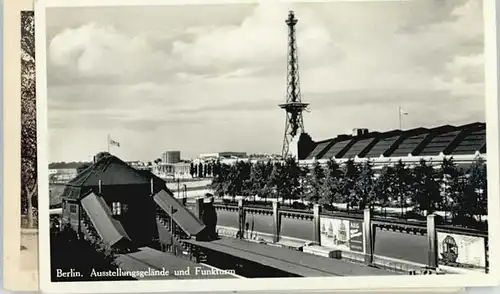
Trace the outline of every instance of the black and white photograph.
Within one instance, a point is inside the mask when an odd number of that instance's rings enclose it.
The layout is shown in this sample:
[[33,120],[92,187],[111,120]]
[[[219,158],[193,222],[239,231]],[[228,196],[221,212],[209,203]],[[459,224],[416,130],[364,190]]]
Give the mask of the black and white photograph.
[[21,269],[33,271],[38,269],[38,250],[37,185],[37,152],[36,147],[37,143],[36,130],[36,98],[35,75],[35,46],[34,23],[34,11],[26,11],[21,11],[21,132],[20,136],[21,140],[21,188],[20,192],[21,198],[21,264],[20,262]]
[[[488,206],[492,196],[487,149],[487,111],[484,6],[487,0],[353,1],[294,2],[288,1],[171,3],[167,1],[119,3],[109,0],[102,3],[47,1],[37,6],[38,170],[40,202],[40,258],[42,290],[79,291],[84,284],[88,292],[105,286],[118,291],[149,291],[198,289],[229,290],[351,288],[359,284],[403,287],[419,280],[424,285],[482,285],[491,280],[490,246],[497,246],[487,228],[497,223],[498,211]],[[152,290],[132,281],[156,281]],[[196,280],[191,284],[175,284],[184,280]]]
[[3,206],[2,212],[3,226],[3,284],[5,289],[12,291],[38,291],[38,285],[38,203],[37,174],[37,130],[36,121],[35,50],[34,19],[33,2],[29,0],[7,1],[3,4],[2,21],[4,38],[6,41],[3,45],[3,65],[4,69],[3,84],[3,135],[2,152],[3,172],[2,176]]

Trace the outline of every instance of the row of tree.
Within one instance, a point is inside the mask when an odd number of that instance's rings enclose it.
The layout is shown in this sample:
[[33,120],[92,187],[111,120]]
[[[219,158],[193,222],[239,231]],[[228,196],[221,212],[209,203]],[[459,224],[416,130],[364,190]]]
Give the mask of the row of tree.
[[190,175],[194,178],[204,178],[213,176],[213,171],[215,163],[210,162],[208,163],[203,163],[201,162],[197,164],[192,162],[190,165]]
[[37,161],[36,102],[35,58],[34,15],[33,11],[23,11],[21,14],[21,110],[21,176],[20,180],[21,184],[21,215],[27,215],[27,227],[34,227],[36,224],[34,220],[34,205],[36,208],[36,202],[38,193],[37,184]]
[[259,162],[255,163],[240,161],[232,165],[223,164],[216,162],[212,167],[213,176],[212,187],[217,195],[244,196],[258,196],[262,198],[275,198],[295,200],[301,199],[320,204],[328,208],[340,203],[346,204],[348,210],[379,207],[383,208],[400,207],[402,214],[405,207],[410,207],[420,213],[425,212],[444,211],[451,212],[455,218],[473,218],[487,214],[487,190],[486,167],[484,160],[478,157],[468,168],[461,168],[452,159],[446,159],[436,168],[424,160],[413,166],[410,166],[401,161],[376,170],[371,162],[358,163],[350,160],[341,165],[333,159],[322,165],[316,162],[311,167],[301,166],[291,157],[282,162]]

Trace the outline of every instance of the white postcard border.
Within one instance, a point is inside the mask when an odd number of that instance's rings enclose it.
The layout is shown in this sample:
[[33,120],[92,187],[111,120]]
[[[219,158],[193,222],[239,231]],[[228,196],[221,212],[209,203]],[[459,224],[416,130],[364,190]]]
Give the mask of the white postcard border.
[[[49,224],[48,168],[41,168],[48,166],[47,121],[47,88],[46,73],[40,69],[46,69],[45,9],[51,7],[116,6],[134,6],[218,4],[254,2],[245,0],[127,0],[39,0],[35,6],[36,23],[37,104],[38,138],[39,217],[40,279],[40,288],[41,292],[62,293],[113,293],[162,292],[245,291],[341,290],[370,290],[388,288],[395,290],[413,288],[442,288],[492,286],[499,285],[499,250],[490,250],[490,274],[480,274],[426,276],[348,277],[310,278],[264,278],[223,280],[141,281],[82,282],[51,282],[50,257]],[[498,130],[499,121],[498,84],[497,73],[496,20],[498,13],[495,0],[483,0],[483,9],[485,29],[485,76],[487,136],[487,149],[489,154],[487,163],[488,173],[488,211],[490,228],[498,228],[500,217],[500,181],[499,137]],[[500,248],[499,234],[493,234],[494,230],[489,229],[489,248]]]
[[21,243],[21,215],[20,211],[21,201],[21,185],[20,181],[21,167],[21,147],[20,143],[21,131],[21,118],[20,114],[21,104],[21,42],[21,11],[33,11],[34,4],[32,0],[9,0],[3,2],[4,18],[3,27],[4,37],[3,58],[4,62],[3,91],[3,139],[3,173],[4,177],[3,184],[3,243],[4,247],[3,259],[4,287],[9,290],[18,291],[33,291],[38,290],[38,270],[27,270],[21,268],[21,253],[20,249]]

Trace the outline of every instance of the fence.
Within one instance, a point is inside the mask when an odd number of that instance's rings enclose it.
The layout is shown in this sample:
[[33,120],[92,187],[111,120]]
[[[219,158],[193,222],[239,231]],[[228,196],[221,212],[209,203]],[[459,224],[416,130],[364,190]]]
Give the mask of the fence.
[[[275,243],[286,241],[300,241],[304,244],[314,245],[339,250],[348,258],[370,264],[387,260],[391,262],[397,258],[404,260],[404,256],[390,256],[385,258],[376,252],[376,241],[399,234],[400,240],[408,238],[409,249],[401,250],[401,255],[411,250],[412,240],[418,240],[422,247],[409,263],[420,264],[429,269],[443,268],[449,271],[456,272],[462,270],[488,271],[488,239],[487,232],[444,225],[436,225],[435,215],[428,215],[426,221],[411,221],[374,217],[369,209],[364,210],[364,215],[332,212],[322,213],[319,205],[315,205],[312,211],[297,210],[280,208],[279,203],[273,202],[273,208],[247,206],[241,199],[237,205],[221,204],[214,204],[218,215],[218,225],[226,231],[232,227],[238,237],[250,236],[249,239],[263,240]],[[386,252],[398,247],[390,238],[386,242]],[[453,245],[451,238],[458,244]]]

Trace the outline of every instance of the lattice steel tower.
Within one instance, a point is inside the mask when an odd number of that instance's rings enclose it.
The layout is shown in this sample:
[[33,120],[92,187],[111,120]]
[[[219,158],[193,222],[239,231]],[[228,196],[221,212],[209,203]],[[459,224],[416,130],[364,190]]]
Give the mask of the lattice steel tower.
[[279,107],[285,110],[286,114],[285,130],[283,143],[282,156],[286,158],[289,154],[289,146],[291,142],[296,135],[304,132],[304,126],[302,112],[307,109],[308,103],[302,103],[301,98],[299,74],[298,58],[295,27],[298,21],[295,17],[294,12],[290,11],[286,20],[286,23],[288,27],[288,53],[287,76],[287,86],[286,103],[278,105]]

